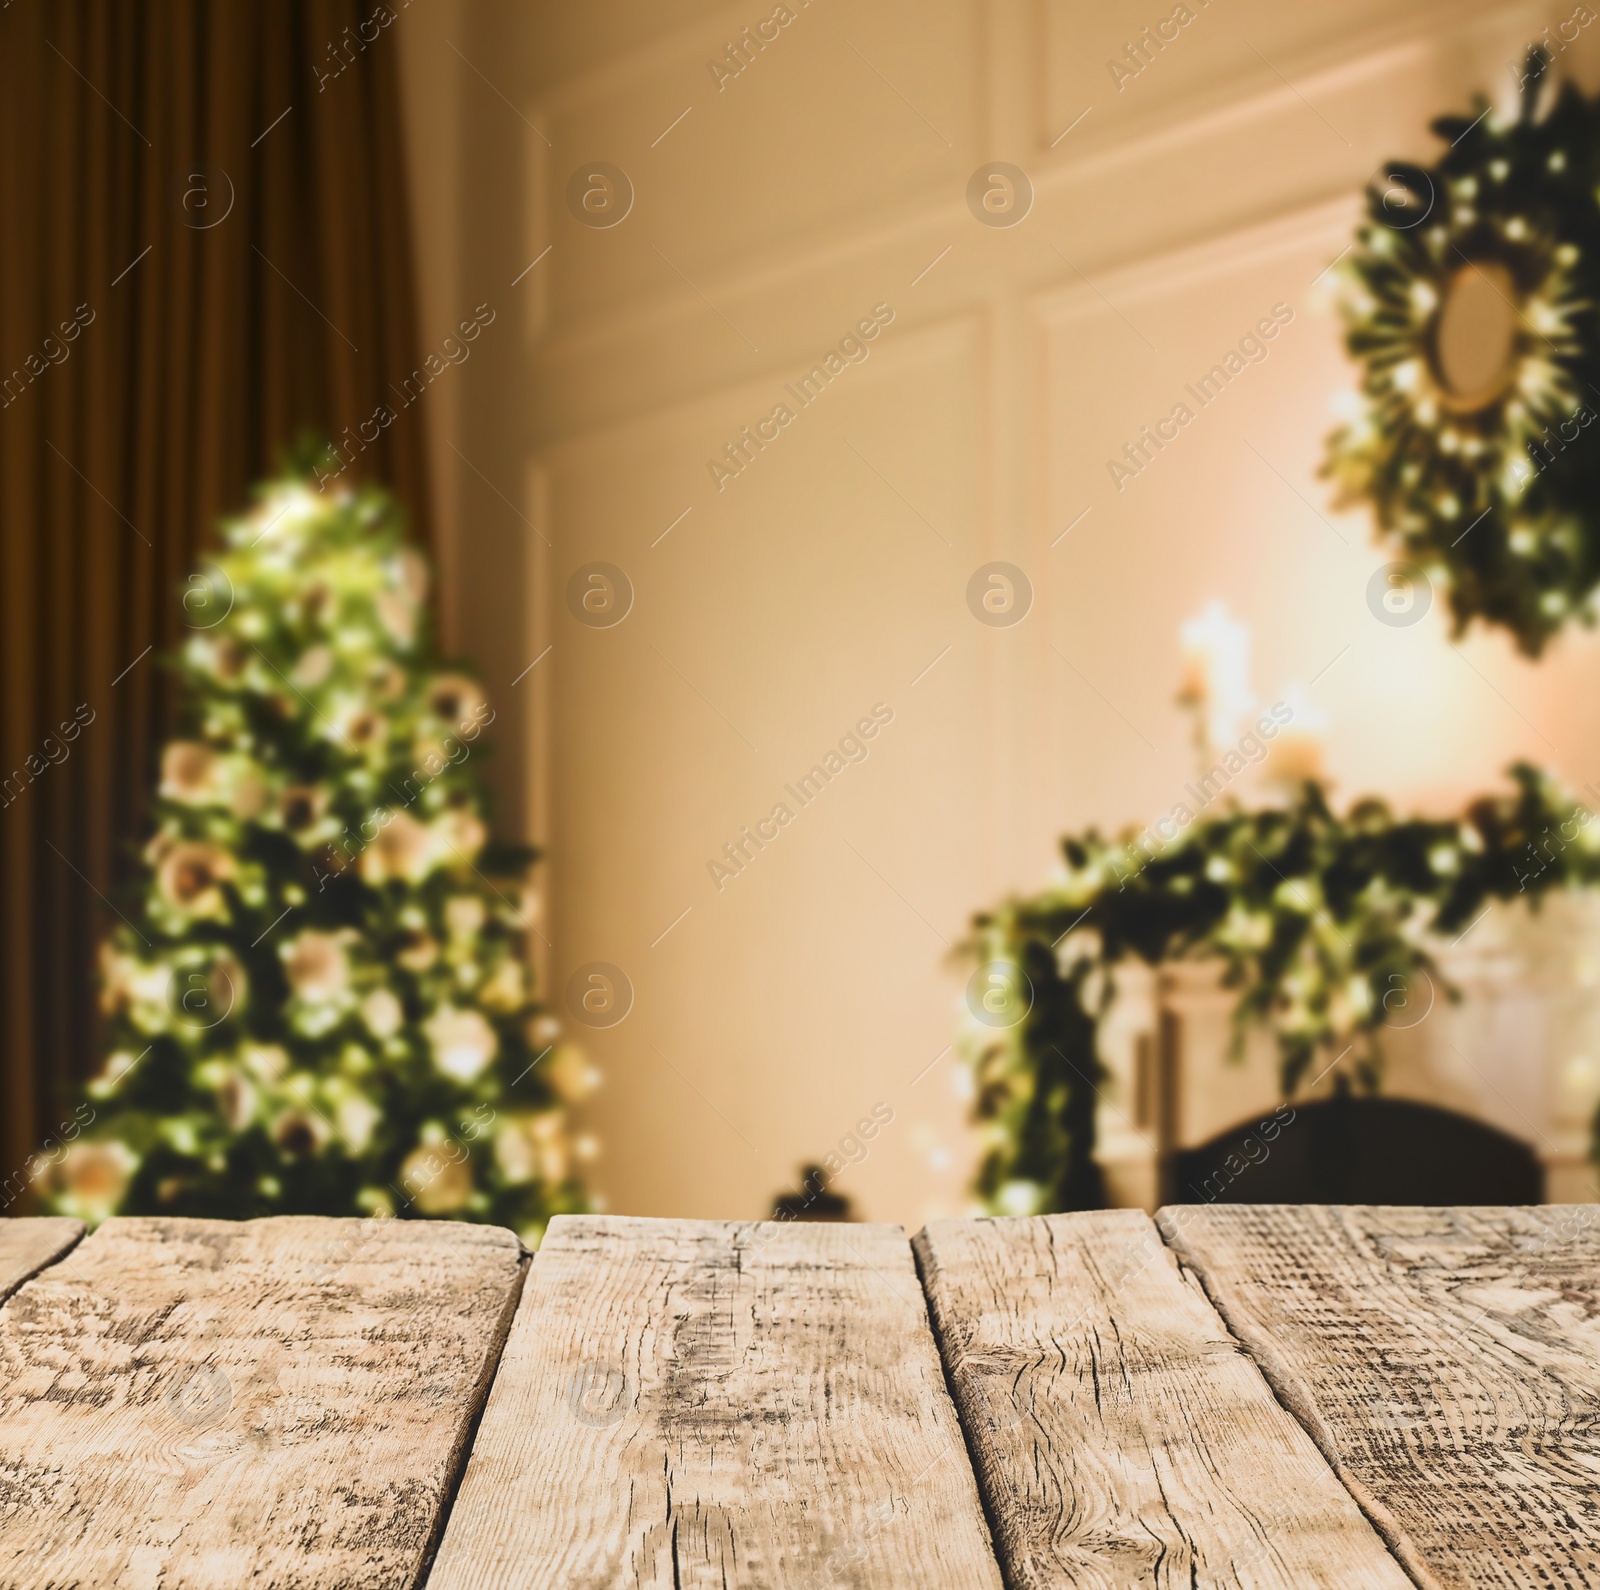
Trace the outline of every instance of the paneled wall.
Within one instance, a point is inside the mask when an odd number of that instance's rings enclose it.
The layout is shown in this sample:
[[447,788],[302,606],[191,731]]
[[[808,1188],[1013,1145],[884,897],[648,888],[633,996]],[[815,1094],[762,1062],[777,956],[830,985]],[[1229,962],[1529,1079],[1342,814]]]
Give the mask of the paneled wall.
[[[579,968],[620,968],[633,995],[625,1020],[601,1028],[570,1022],[607,1079],[587,1111],[604,1146],[592,1178],[615,1211],[695,1216],[753,1214],[878,1108],[893,1115],[836,1183],[866,1215],[912,1223],[962,1209],[976,1145],[955,1051],[964,974],[956,953],[974,908],[1047,879],[1062,829],[1141,822],[1172,807],[1191,771],[1186,724],[1174,705],[1178,623],[1216,597],[1253,626],[1261,701],[1297,686],[1329,720],[1329,764],[1342,796],[1375,789],[1403,805],[1453,806],[1526,754],[1581,782],[1600,772],[1595,640],[1569,637],[1535,670],[1493,636],[1453,641],[1440,607],[1406,630],[1377,623],[1364,595],[1382,556],[1360,514],[1334,515],[1316,471],[1334,394],[1347,383],[1324,273],[1348,241],[1363,184],[1387,156],[1429,157],[1428,121],[1482,88],[1509,104],[1520,46],[1572,9],[1490,3],[1084,0],[538,4],[413,0],[394,31],[405,56],[429,338],[486,301],[500,312],[437,413],[450,637],[483,671],[502,712],[494,779],[505,820],[548,847],[541,974],[558,1007]],[[1135,479],[1108,465],[1265,317],[1278,335]],[[968,585],[992,561],[1022,570],[1031,595],[1019,623],[983,622]],[[992,162],[1021,169],[1008,209],[983,209]],[[802,805],[800,779],[819,763],[834,776]],[[1163,23],[1163,48],[1126,48]],[[1481,1089],[1483,1112],[1524,1130]],[[1595,59],[1586,33],[1565,60]]]

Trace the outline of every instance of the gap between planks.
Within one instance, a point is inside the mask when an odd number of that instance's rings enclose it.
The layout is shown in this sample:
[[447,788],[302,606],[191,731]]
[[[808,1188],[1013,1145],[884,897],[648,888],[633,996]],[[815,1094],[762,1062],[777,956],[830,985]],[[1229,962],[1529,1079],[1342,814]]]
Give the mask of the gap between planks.
[[914,1242],[944,1360],[1008,1584],[1015,1590],[1051,1590],[1060,1585],[1250,1587],[1410,1590],[1411,1582],[1319,1452],[1141,1210],[1012,1219],[934,1222]]
[[1496,1208],[1237,1205],[1164,1209],[1158,1216],[1169,1239],[1203,1280],[1210,1297],[1418,1582],[1429,1590],[1508,1589],[1534,1584],[1564,1590],[1600,1584],[1600,1429],[1591,1412],[1600,1398],[1600,1209],[1593,1205]]
[[24,1284],[50,1265],[60,1262],[82,1240],[86,1229],[82,1222],[64,1217],[0,1217],[0,1306]]
[[893,1226],[713,1222],[565,1216],[554,1219],[533,1265],[428,1590],[508,1590],[512,1587],[791,1590],[836,1583],[890,1590],[1001,1590],[1002,1582],[904,1232]]

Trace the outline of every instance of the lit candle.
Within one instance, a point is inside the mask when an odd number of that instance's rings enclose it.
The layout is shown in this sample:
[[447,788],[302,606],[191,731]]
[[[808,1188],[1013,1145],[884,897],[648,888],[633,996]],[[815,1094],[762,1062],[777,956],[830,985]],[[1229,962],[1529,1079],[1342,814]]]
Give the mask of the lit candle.
[[1216,601],[1182,625],[1180,632],[1181,665],[1179,702],[1204,712],[1203,727],[1207,744],[1216,749],[1232,744],[1239,720],[1250,711],[1254,701],[1249,682],[1251,637],[1249,627],[1231,618],[1224,603]]
[[1265,769],[1266,777],[1279,784],[1295,788],[1309,780],[1324,782],[1326,778],[1326,736],[1328,720],[1326,712],[1312,705],[1300,687],[1292,686],[1286,691],[1284,700],[1292,715],[1273,741]]
[[1210,694],[1210,657],[1197,645],[1185,644],[1183,648],[1178,699],[1179,703],[1186,706],[1204,706]]

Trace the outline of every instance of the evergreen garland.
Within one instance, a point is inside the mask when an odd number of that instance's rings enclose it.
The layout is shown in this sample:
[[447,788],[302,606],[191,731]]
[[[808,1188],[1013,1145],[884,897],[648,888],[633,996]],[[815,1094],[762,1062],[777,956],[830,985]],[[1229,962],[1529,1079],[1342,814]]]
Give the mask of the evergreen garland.
[[1538,898],[1548,889],[1600,880],[1600,823],[1537,768],[1518,763],[1510,794],[1476,800],[1458,820],[1396,819],[1378,799],[1363,800],[1340,817],[1317,784],[1306,783],[1289,806],[1198,820],[1160,850],[1090,832],[1063,840],[1064,873],[1046,893],[976,917],[968,949],[993,991],[973,1007],[965,1044],[977,1078],[975,1114],[986,1135],[977,1191],[995,1213],[1022,1214],[1096,1206],[1103,1195],[1093,1149],[1096,1093],[1105,1077],[1096,1038],[1114,995],[1113,973],[1125,961],[1212,960],[1236,994],[1235,1044],[1252,1024],[1265,1024],[1277,1037],[1286,1094],[1331,1066],[1336,1087],[1376,1086],[1385,1023],[1413,1024],[1428,981],[1454,997],[1432,957],[1430,942],[1459,935],[1493,899]]

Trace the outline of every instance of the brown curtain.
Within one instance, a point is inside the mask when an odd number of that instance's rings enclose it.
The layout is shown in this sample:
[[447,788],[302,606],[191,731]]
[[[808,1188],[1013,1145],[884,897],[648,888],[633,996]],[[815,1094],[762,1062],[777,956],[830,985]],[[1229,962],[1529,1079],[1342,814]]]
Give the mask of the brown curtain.
[[[8,0],[0,12],[0,798],[0,1023],[0,1178],[15,1174],[62,1117],[76,1081],[96,1067],[94,955],[144,822],[158,742],[172,715],[160,658],[187,634],[180,597],[221,515],[244,505],[248,490],[307,429],[345,441],[351,475],[391,484],[417,523],[427,504],[420,412],[404,412],[394,389],[415,366],[413,292],[398,103],[397,32],[404,10],[349,0]],[[386,400],[401,412],[385,427],[369,421]]]

